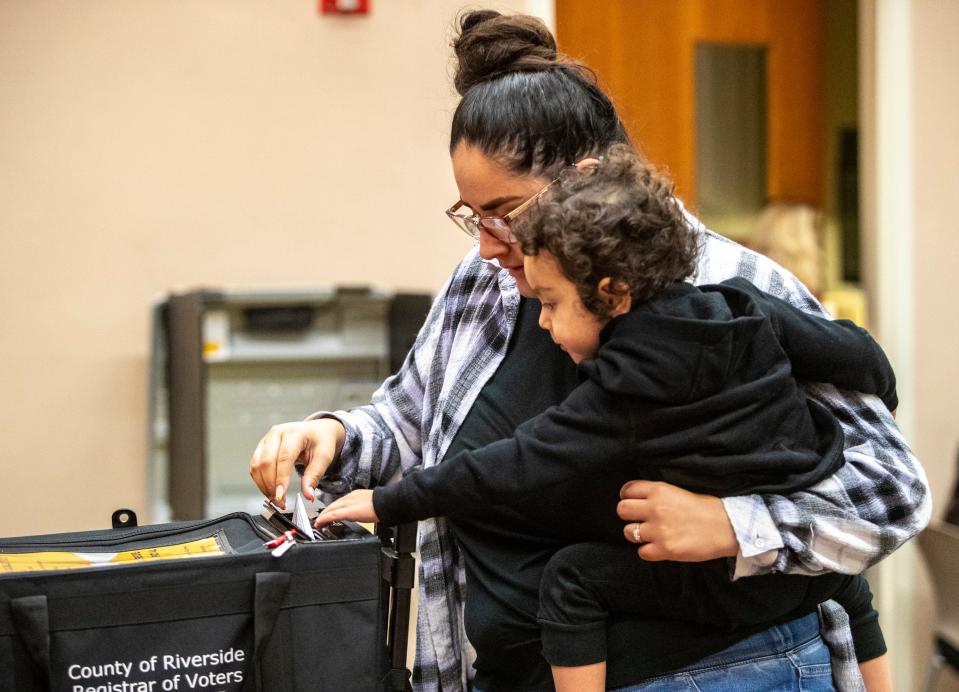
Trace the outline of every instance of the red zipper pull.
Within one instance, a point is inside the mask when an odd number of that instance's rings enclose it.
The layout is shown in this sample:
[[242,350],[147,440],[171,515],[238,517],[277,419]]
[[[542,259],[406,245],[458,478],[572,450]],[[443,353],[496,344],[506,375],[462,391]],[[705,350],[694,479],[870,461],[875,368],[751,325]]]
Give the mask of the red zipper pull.
[[263,544],[266,549],[274,549],[279,547],[285,543],[294,541],[294,533],[292,530],[288,530],[279,536]]

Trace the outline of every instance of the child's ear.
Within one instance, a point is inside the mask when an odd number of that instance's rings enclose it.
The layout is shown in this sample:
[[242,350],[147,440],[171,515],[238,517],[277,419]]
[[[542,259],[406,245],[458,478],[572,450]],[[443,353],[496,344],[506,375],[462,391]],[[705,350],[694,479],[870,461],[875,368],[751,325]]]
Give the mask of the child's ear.
[[630,311],[632,302],[632,298],[628,288],[623,282],[615,282],[609,277],[604,277],[598,284],[597,291],[600,299],[610,307],[610,317],[613,317],[624,314]]

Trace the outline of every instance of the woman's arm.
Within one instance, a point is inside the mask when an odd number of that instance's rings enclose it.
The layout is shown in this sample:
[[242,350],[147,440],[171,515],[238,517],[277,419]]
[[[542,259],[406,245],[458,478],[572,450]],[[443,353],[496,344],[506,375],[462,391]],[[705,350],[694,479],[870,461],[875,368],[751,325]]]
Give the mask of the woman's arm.
[[[831,385],[809,385],[805,390],[834,413],[845,431],[845,464],[835,475],[810,488],[786,497],[756,495],[724,499],[721,506],[703,504],[697,497],[690,501],[701,507],[699,513],[732,528],[737,540],[735,572],[736,577],[775,571],[815,574],[825,571],[857,573],[888,555],[927,525],[932,509],[926,476],[885,406],[877,397],[839,391]],[[821,307],[797,280],[773,262],[703,228],[703,251],[696,283],[718,283],[737,276],[807,312],[823,314]],[[686,560],[692,545],[710,540],[690,525],[668,526],[678,550],[664,549],[662,559]],[[621,505],[621,516],[627,521],[643,520]],[[698,552],[721,550],[728,552],[729,545],[696,547]],[[643,505],[643,512],[657,511],[660,502],[654,500]]]
[[630,537],[637,523],[652,525],[641,529],[643,536],[660,536],[659,542],[639,548],[643,559],[698,561],[712,557],[735,557],[735,578],[774,571],[808,574],[835,571],[854,575],[888,555],[927,525],[930,511],[928,490],[924,473],[899,432],[887,408],[875,397],[843,396],[832,386],[816,385],[817,400],[833,403],[832,411],[843,405],[839,419],[845,434],[845,464],[833,476],[808,489],[787,496],[753,495],[721,499],[700,495],[664,483],[634,482],[624,487],[618,513],[627,524],[626,535]]
[[726,511],[741,518],[764,507],[781,536],[781,547],[769,564],[741,560],[736,569],[740,575],[758,573],[770,570],[814,574],[821,571],[860,572],[887,556],[926,525],[932,510],[925,474],[886,408],[877,397],[840,392],[832,385],[809,385],[806,392],[826,405],[837,416],[845,435],[845,463],[834,476],[802,492],[787,497],[769,496],[726,499]]
[[[815,574],[826,571],[857,573],[878,562],[920,531],[930,521],[931,501],[926,476],[887,408],[876,396],[838,390],[833,384],[805,384],[806,393],[827,407],[838,419],[845,434],[844,465],[832,477],[804,491],[785,497],[768,495],[725,499],[723,503],[741,543],[735,573],[739,577],[770,571]],[[809,313],[825,315],[820,306],[796,279],[765,258],[759,258],[772,266],[763,268],[760,260],[754,285]],[[747,544],[749,555],[742,548]]]
[[468,300],[469,291],[485,267],[474,250],[460,264],[435,300],[411,350],[399,371],[385,381],[373,395],[370,404],[347,411],[318,412],[305,421],[274,426],[260,442],[251,460],[251,475],[263,494],[273,497],[289,487],[294,465],[305,466],[302,482],[303,493],[310,497],[316,486],[333,494],[342,494],[356,487],[370,487],[387,482],[396,474],[420,464],[426,381],[438,359],[446,358],[452,339],[448,338]]

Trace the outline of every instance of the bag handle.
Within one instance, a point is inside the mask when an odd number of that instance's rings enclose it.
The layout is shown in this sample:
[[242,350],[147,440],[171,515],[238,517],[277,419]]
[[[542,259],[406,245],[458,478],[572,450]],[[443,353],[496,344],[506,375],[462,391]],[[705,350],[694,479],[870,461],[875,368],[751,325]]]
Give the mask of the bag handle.
[[256,574],[254,601],[254,651],[248,671],[254,674],[245,675],[244,692],[263,692],[262,667],[262,658],[277,622],[280,610],[290,586],[291,576],[285,572],[265,572]]
[[[289,589],[291,578],[288,572],[268,572],[256,574],[254,598],[254,651],[248,671],[254,674],[245,676],[244,692],[263,692],[262,669],[262,658],[273,632],[283,603]],[[10,600],[13,622],[23,646],[27,650],[42,684],[42,689],[51,690],[51,665],[48,602],[46,595],[33,595]]]
[[49,618],[46,595],[34,595],[12,599],[10,603],[14,625],[22,642],[34,664],[36,671],[40,678],[43,689],[51,690]]

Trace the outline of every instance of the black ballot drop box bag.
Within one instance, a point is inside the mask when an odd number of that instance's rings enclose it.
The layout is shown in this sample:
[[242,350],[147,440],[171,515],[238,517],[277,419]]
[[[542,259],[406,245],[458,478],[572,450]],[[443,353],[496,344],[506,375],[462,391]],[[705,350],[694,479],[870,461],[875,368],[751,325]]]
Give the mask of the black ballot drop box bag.
[[405,536],[386,528],[373,535],[353,523],[341,524],[337,533],[313,542],[298,542],[278,558],[263,544],[282,532],[263,518],[237,512],[217,519],[137,527],[134,520],[117,529],[0,540],[0,692],[159,692],[163,690],[223,692],[268,692],[404,690],[410,685],[405,661],[415,525],[404,526]]

